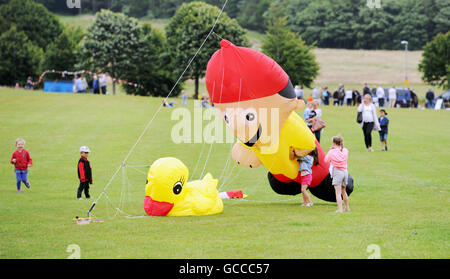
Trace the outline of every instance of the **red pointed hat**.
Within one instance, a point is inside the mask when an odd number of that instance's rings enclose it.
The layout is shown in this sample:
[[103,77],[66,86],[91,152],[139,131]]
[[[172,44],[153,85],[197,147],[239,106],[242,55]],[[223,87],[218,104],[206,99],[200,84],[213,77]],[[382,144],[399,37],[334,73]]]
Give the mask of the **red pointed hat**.
[[278,93],[282,91],[287,87],[292,87],[287,74],[274,60],[262,53],[252,49],[244,47],[239,47],[226,40],[222,40],[220,44],[222,48],[215,52],[208,63],[205,77],[207,90],[208,90],[212,103],[231,103],[241,101],[245,101],[270,96]]

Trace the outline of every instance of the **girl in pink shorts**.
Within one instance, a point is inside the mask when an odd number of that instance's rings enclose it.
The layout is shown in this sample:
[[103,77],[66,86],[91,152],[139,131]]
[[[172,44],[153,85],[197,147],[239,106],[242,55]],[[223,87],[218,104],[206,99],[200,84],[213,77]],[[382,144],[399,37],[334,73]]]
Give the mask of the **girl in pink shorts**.
[[311,207],[313,204],[309,194],[308,194],[307,190],[312,180],[312,167],[315,161],[317,162],[316,149],[309,154],[305,156],[301,157],[298,157],[299,162],[300,164],[299,169],[301,177],[301,191],[303,199],[303,203],[302,206],[304,206]]

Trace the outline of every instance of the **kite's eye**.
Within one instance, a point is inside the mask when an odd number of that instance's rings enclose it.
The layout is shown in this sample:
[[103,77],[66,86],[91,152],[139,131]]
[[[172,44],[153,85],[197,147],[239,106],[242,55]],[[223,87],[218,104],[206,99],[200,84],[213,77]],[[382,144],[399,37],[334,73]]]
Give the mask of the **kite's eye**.
[[253,125],[257,120],[257,116],[256,111],[252,108],[248,109],[246,109],[242,114],[243,117],[246,124],[249,125]]

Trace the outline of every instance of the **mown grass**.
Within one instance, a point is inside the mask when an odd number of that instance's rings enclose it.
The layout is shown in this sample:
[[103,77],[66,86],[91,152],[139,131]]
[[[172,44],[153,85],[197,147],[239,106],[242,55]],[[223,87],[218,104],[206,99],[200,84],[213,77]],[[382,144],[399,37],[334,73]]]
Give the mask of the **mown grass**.
[[[390,119],[389,152],[366,153],[361,130],[355,121],[355,108],[339,107],[323,107],[323,118],[328,124],[322,135],[322,146],[327,150],[334,135],[341,134],[350,153],[349,170],[356,183],[355,191],[350,197],[351,212],[339,215],[335,214],[336,205],[313,198],[315,205],[311,208],[300,207],[301,197],[285,197],[274,194],[267,181],[265,168],[244,169],[228,160],[231,144],[174,144],[171,139],[171,128],[177,121],[170,120],[173,109],[162,109],[128,160],[128,165],[146,165],[163,156],[174,156],[182,160],[190,169],[190,179],[197,179],[204,169],[220,179],[221,190],[242,189],[249,195],[248,201],[225,201],[223,213],[215,216],[172,218],[126,218],[121,215],[114,217],[114,211],[103,195],[93,213],[106,221],[83,226],[77,225],[73,219],[76,215],[85,216],[93,200],[76,200],[75,193],[78,186],[76,168],[80,145],[88,145],[92,152],[89,158],[93,166],[94,182],[91,191],[93,198],[98,196],[161,103],[161,99],[118,95],[114,96],[59,94],[6,89],[0,89],[0,176],[0,258],[66,258],[71,254],[65,251],[70,244],[80,245],[82,258],[366,258],[371,254],[366,251],[369,244],[379,244],[382,258],[448,258],[450,254],[449,189],[449,132],[450,115],[448,111],[393,109],[388,110]],[[106,191],[113,204],[118,205],[121,193],[125,193],[123,210],[134,216],[144,216],[143,206],[144,188],[147,168],[128,168],[126,173],[130,183],[122,189],[122,171]],[[20,194],[16,193],[13,166],[8,163],[17,137],[25,138],[34,163],[29,175],[32,186],[31,190],[26,189]],[[379,145],[378,136],[374,133],[375,148]],[[191,99],[187,107],[192,111],[193,104]]]

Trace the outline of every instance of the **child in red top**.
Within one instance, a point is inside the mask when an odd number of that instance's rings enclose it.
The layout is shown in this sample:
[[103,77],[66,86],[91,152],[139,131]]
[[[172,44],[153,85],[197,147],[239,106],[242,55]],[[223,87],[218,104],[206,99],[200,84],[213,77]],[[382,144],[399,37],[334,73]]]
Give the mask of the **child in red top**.
[[16,178],[17,193],[21,193],[21,181],[25,184],[27,188],[31,187],[27,177],[28,171],[28,167],[31,167],[33,163],[28,151],[24,148],[25,140],[19,137],[16,141],[16,146],[17,150],[12,154],[11,160],[11,164],[14,164],[15,168]]

